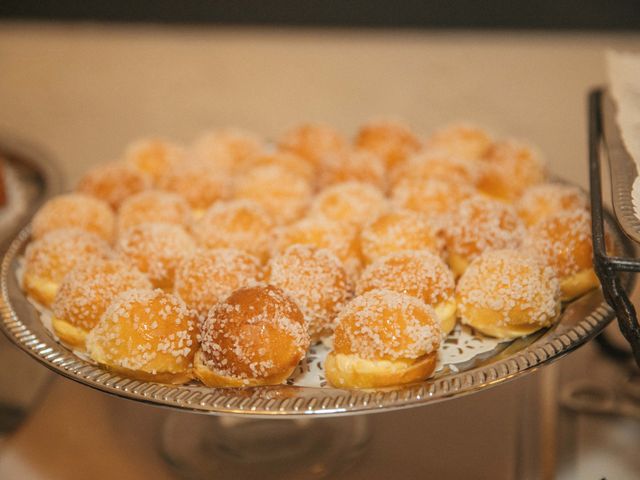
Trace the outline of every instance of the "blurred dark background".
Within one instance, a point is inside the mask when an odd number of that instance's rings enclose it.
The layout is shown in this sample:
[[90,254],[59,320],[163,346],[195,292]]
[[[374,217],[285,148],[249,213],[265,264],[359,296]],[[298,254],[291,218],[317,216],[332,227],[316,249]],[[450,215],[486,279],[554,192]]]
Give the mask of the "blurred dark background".
[[384,0],[236,0],[230,1],[180,0],[0,0],[0,19],[168,23],[345,27],[518,29],[625,30],[640,30],[640,0],[465,0],[435,1],[403,0],[390,1]]

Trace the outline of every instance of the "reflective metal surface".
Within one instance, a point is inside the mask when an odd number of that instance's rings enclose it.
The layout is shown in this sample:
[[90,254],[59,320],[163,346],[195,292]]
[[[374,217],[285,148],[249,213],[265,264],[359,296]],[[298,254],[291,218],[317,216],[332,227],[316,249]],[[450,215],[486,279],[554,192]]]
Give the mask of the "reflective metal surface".
[[[597,89],[589,94],[589,171],[590,181],[593,259],[594,269],[600,281],[604,297],[615,312],[621,332],[630,345],[636,362],[640,367],[640,328],[635,307],[628,296],[629,289],[625,290],[621,280],[625,272],[640,272],[640,262],[634,252],[620,252],[613,249],[608,249],[605,237],[605,214],[603,206],[602,189],[601,152],[606,152],[610,165],[613,197],[617,219],[625,232],[637,242],[638,232],[633,222],[637,222],[632,202],[632,187],[635,177],[636,166],[624,147],[614,114],[614,105],[607,92]],[[617,355],[625,355],[624,351],[618,350]],[[600,345],[607,345],[602,340]]]
[[601,104],[602,127],[607,156],[609,161],[612,186],[612,201],[616,218],[626,234],[640,244],[640,219],[635,215],[632,198],[633,186],[634,181],[638,175],[636,164],[625,148],[616,119],[616,106],[608,91],[603,91],[599,100]]

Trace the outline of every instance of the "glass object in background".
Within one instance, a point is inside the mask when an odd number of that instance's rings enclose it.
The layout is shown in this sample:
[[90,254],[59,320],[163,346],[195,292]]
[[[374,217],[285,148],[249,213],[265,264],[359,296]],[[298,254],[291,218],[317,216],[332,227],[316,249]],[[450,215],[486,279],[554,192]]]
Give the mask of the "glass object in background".
[[14,431],[22,422],[30,411],[37,403],[43,394],[43,389],[50,377],[49,371],[31,359],[9,342],[4,335],[0,334],[0,376],[0,439]]
[[233,416],[206,416],[189,413],[171,413],[165,421],[162,432],[160,452],[180,477],[190,479],[212,478],[221,479],[253,478],[287,480],[326,478],[343,471],[355,463],[366,449],[370,439],[369,418],[363,415],[327,418],[284,418],[280,419],[244,418]]
[[[3,170],[3,177],[6,202],[0,209],[0,243],[3,255],[7,244],[45,199],[61,190],[61,179],[56,167],[50,156],[34,146],[0,133],[0,166]],[[15,430],[43,396],[45,386],[52,377],[48,370],[26,355],[11,343],[4,335],[0,333],[0,441]]]

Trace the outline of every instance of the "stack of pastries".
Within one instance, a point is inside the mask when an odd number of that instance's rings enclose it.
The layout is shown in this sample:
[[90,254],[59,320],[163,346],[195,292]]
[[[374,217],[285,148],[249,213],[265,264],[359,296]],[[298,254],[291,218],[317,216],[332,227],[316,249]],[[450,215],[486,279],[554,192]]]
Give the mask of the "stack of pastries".
[[85,352],[103,367],[137,378],[168,383],[182,383],[196,379],[209,386],[232,387],[277,384],[288,379],[313,342],[324,341],[333,347],[323,367],[329,384],[342,388],[378,388],[422,380],[433,374],[441,345],[458,321],[482,335],[508,339],[530,334],[554,323],[563,303],[598,286],[592,267],[588,202],[579,188],[547,182],[545,164],[537,149],[521,141],[493,138],[487,131],[472,125],[451,125],[423,138],[400,121],[378,120],[365,123],[351,140],[329,125],[310,123],[298,125],[271,142],[249,132],[233,129],[213,130],[186,147],[161,139],[146,139],[130,145],[119,160],[94,168],[81,178],[75,191],[49,200],[33,218],[22,283],[29,297],[51,310],[53,330],[63,343]]

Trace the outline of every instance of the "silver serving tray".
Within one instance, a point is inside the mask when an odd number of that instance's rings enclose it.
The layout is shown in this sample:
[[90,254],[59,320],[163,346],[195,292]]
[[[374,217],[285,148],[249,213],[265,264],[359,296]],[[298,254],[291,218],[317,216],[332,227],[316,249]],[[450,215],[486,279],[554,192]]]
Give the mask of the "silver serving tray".
[[623,142],[621,132],[616,119],[617,108],[611,94],[605,90],[602,96],[602,125],[604,140],[606,146],[605,150],[609,161],[612,190],[612,202],[615,215],[624,232],[636,242],[640,244],[640,219],[636,216],[632,198],[633,183],[638,175],[636,163],[629,154]]
[[[334,416],[401,409],[425,405],[480,391],[526,374],[559,358],[585,343],[601,331],[614,317],[613,311],[604,300],[600,290],[595,290],[567,305],[556,324],[550,328],[524,338],[518,339],[489,354],[463,365],[457,373],[446,370],[435,377],[416,384],[374,391],[354,391],[331,388],[300,387],[283,385],[264,387],[230,388],[209,388],[196,383],[176,386],[130,379],[101,368],[80,358],[53,338],[40,319],[39,314],[20,289],[16,274],[18,260],[29,240],[30,233],[29,226],[20,232],[9,247],[3,259],[0,272],[0,312],[2,316],[0,326],[7,336],[24,351],[55,372],[83,384],[114,395],[155,405],[208,414],[237,414],[269,417],[311,415]],[[610,221],[612,236],[621,252],[631,254],[632,248]]]

